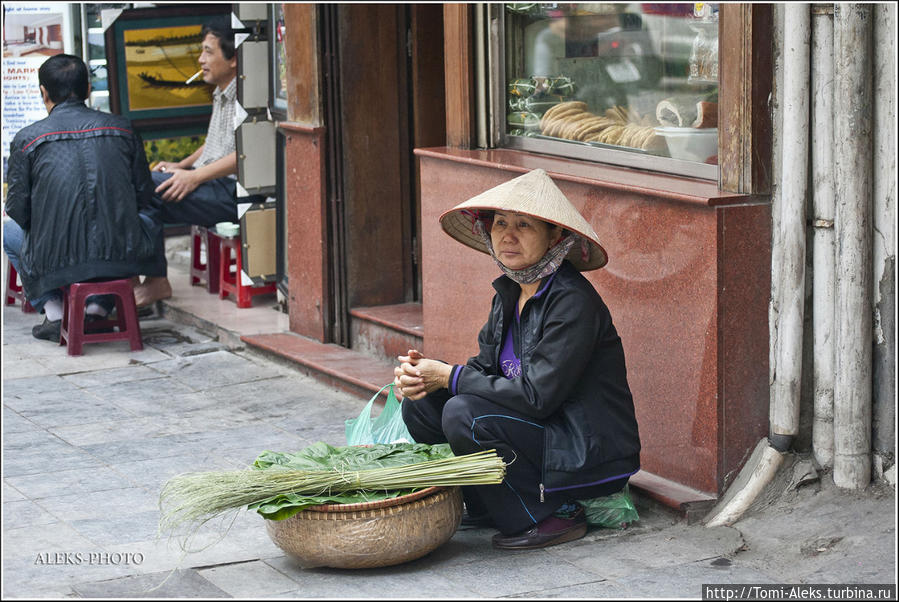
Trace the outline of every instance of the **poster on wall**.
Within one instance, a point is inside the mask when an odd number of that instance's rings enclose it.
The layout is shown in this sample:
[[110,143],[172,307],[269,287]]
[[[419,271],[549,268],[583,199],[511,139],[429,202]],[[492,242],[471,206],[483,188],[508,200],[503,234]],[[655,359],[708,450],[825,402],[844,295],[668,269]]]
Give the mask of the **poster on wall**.
[[105,48],[107,60],[109,97],[111,111],[129,118],[141,133],[174,128],[206,128],[211,111],[214,86],[207,84],[201,76],[199,61],[203,41],[202,26],[212,18],[227,18],[231,5],[213,4],[197,5],[170,5],[123,10],[105,31]]
[[74,41],[69,4],[60,3],[44,3],[32,2],[24,3],[4,2],[3,6],[4,16],[3,30],[2,81],[2,134],[3,182],[6,182],[9,145],[20,128],[48,116],[39,92],[38,68],[50,56],[64,52],[73,53]]

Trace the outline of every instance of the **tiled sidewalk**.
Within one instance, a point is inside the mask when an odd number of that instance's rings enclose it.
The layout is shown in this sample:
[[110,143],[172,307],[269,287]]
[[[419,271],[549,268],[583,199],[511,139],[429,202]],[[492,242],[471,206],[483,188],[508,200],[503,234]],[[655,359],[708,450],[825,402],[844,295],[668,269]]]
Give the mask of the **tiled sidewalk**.
[[[166,479],[181,472],[244,468],[263,450],[295,450],[317,441],[344,444],[344,419],[357,416],[366,400],[330,389],[290,368],[241,349],[230,349],[192,327],[161,320],[143,321],[144,351],[130,352],[125,342],[87,345],[83,357],[68,357],[64,348],[30,337],[37,317],[7,306],[3,310],[3,598],[192,598],[298,598],[699,597],[701,583],[795,582],[812,575],[822,580],[882,582],[895,572],[895,555],[888,552],[895,537],[895,519],[883,514],[894,502],[869,496],[837,497],[817,523],[813,511],[749,517],[745,529],[693,527],[640,499],[641,520],[628,531],[591,530],[584,539],[549,549],[509,553],[491,548],[492,529],[459,530],[448,543],[422,559],[399,566],[357,571],[298,567],[269,540],[261,516],[243,511],[219,542],[201,535],[199,543],[214,543],[199,553],[183,555],[176,541],[157,537],[158,495]],[[830,534],[852,531],[830,547],[832,555],[801,556],[797,548],[823,533]],[[797,553],[780,561],[778,555],[795,543]],[[766,523],[776,525],[776,536],[766,531]]]

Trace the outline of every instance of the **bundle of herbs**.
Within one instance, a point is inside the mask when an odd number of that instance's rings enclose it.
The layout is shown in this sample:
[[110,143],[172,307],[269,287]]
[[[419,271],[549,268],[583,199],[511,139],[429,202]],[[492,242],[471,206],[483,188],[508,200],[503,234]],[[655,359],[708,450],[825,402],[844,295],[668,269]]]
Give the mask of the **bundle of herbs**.
[[335,447],[319,442],[296,453],[262,452],[250,470],[219,472],[186,473],[172,478],[164,486],[160,495],[160,532],[173,532],[184,525],[196,527],[229,511],[246,507],[271,520],[284,520],[310,506],[329,503],[354,503],[395,497],[433,486],[500,484],[505,476],[505,464],[494,450],[454,457],[447,444],[432,446],[418,443],[380,444],[364,447]]

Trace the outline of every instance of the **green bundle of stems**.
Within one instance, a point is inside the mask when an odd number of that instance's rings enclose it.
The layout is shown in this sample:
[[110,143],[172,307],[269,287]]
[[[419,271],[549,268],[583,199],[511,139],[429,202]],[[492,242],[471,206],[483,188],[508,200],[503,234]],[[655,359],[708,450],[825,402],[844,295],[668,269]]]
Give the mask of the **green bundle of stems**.
[[175,476],[166,483],[160,495],[159,505],[161,510],[160,531],[172,531],[184,524],[201,524],[225,512],[285,494],[316,496],[358,491],[395,490],[442,486],[488,485],[501,483],[505,475],[506,465],[493,449],[471,454],[400,466],[351,471],[338,468],[324,471],[307,471],[276,468],[220,472],[188,473]]

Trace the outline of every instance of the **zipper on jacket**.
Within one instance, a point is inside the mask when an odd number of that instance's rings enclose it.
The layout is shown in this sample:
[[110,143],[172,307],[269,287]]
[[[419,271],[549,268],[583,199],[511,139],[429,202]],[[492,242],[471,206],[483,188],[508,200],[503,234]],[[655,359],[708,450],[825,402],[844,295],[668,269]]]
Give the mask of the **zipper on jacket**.
[[539,496],[539,500],[542,504],[544,501],[544,484],[541,482],[539,485],[539,490],[540,494]]

